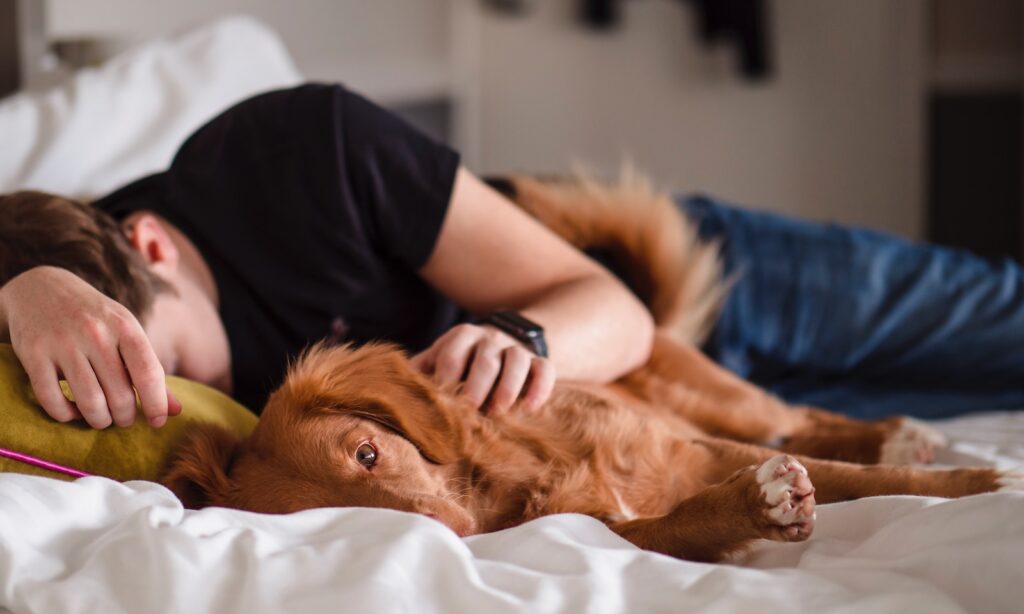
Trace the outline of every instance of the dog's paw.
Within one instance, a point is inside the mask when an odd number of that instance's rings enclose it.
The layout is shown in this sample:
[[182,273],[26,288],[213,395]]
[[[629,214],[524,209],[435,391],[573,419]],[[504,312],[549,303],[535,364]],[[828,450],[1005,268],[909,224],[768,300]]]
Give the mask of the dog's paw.
[[881,447],[879,460],[879,464],[906,465],[917,463],[930,463],[935,460],[935,450],[947,447],[949,443],[945,435],[924,423],[909,417],[899,417],[898,425],[886,438]]
[[803,465],[790,455],[779,455],[768,460],[757,469],[756,475],[764,505],[763,512],[770,526],[770,538],[785,541],[801,541],[807,539],[812,533],[816,516],[815,509],[814,488]]
[[996,481],[998,487],[996,492],[1024,492],[1024,471],[1019,471],[1010,470],[1006,471],[1002,471]]

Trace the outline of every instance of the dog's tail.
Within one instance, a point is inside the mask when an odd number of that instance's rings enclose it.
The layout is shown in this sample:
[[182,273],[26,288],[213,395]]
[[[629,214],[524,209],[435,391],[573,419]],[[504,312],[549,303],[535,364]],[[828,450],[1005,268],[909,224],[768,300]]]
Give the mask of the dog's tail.
[[515,176],[488,179],[489,183],[557,234],[579,249],[599,251],[612,257],[612,266],[650,310],[658,327],[680,341],[698,344],[704,340],[713,326],[728,289],[719,255],[719,244],[699,239],[695,227],[666,194],[656,192],[647,180],[627,168],[615,185],[606,185],[580,175],[573,178],[552,180]]

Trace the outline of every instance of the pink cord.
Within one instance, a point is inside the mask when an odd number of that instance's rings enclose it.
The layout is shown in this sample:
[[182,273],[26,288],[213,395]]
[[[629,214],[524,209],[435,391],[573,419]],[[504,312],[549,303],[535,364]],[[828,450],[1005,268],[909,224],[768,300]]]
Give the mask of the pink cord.
[[48,461],[0,447],[0,457],[4,457],[52,471],[65,474],[74,477],[88,477],[92,475],[78,470],[67,467]]

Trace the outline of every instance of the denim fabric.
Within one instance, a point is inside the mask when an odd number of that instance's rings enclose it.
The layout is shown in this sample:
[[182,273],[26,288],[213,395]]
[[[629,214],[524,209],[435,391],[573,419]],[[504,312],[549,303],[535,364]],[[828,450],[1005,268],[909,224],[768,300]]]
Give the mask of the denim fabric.
[[934,418],[983,409],[1024,408],[1024,270],[1012,261],[990,262],[963,251],[911,243],[900,238],[868,230],[806,222],[777,215],[740,209],[705,197],[679,199],[680,208],[697,223],[702,236],[722,240],[726,271],[737,277],[720,318],[704,350],[723,366],[793,403],[814,405],[866,418],[903,414]]

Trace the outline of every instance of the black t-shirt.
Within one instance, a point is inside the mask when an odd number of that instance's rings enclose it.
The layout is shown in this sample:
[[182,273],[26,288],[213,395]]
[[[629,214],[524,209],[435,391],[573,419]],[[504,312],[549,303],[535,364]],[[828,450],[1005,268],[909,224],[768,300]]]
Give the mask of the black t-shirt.
[[313,342],[326,338],[341,341],[391,340],[414,352],[425,347],[465,315],[415,274],[432,253],[450,198],[459,159],[453,150],[422,135],[401,120],[341,86],[309,85],[260,95],[240,103],[203,126],[182,145],[167,171],[144,178],[95,203],[117,218],[139,209],[154,210],[183,231],[196,245],[211,268],[220,293],[220,313],[230,342],[234,397],[258,413],[270,391],[280,383],[289,359]]

